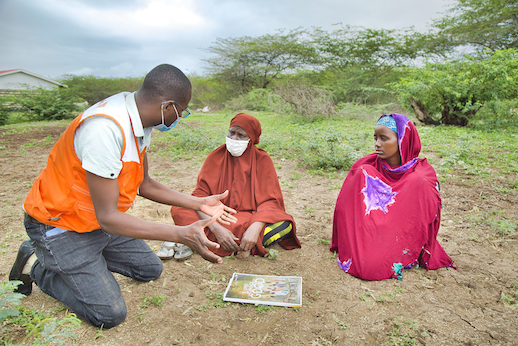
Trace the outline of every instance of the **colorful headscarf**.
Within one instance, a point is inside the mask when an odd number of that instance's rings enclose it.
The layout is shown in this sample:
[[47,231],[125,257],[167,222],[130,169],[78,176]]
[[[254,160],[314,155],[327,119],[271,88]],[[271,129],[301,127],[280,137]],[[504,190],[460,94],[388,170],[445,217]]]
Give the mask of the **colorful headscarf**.
[[377,125],[382,125],[387,127],[393,131],[397,134],[397,126],[395,121],[393,117],[385,115],[381,117],[376,124]]

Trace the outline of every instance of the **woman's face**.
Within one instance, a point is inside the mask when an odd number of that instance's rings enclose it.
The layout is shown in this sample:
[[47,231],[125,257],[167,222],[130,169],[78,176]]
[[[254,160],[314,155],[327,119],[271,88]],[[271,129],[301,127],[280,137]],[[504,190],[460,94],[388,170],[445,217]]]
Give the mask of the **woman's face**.
[[250,138],[244,129],[238,126],[234,126],[230,128],[229,129],[227,136],[228,137],[234,140],[241,140],[246,141],[250,139]]
[[387,127],[383,125],[376,125],[374,134],[375,146],[375,151],[379,158],[386,160],[389,165],[394,166],[401,165],[401,157],[399,151],[398,141],[397,134],[393,131]]

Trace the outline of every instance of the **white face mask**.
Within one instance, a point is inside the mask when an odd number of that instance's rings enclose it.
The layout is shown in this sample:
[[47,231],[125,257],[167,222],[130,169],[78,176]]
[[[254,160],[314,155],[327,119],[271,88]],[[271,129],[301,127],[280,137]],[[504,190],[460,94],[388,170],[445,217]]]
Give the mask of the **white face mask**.
[[246,140],[234,140],[228,137],[226,137],[226,147],[229,152],[232,156],[237,157],[241,156],[247,148],[249,143],[250,139]]

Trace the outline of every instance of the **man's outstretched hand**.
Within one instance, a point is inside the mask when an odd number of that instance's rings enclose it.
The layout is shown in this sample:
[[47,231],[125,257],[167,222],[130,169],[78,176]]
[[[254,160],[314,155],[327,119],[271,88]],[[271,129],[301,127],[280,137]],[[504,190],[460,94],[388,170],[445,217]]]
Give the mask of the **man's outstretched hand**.
[[237,218],[231,214],[236,214],[236,210],[233,209],[223,204],[221,200],[227,197],[229,193],[227,189],[224,193],[216,195],[212,195],[207,197],[199,197],[203,199],[202,203],[199,210],[208,215],[213,216],[220,211],[224,211],[221,215],[217,220],[220,224],[224,224],[228,225],[237,222]]
[[181,227],[182,232],[181,236],[182,238],[181,242],[185,244],[202,256],[206,260],[214,263],[221,264],[223,260],[209,249],[217,249],[221,246],[219,244],[211,241],[205,235],[204,229],[208,226],[220,219],[224,211],[220,210],[211,218],[197,221],[189,225]]

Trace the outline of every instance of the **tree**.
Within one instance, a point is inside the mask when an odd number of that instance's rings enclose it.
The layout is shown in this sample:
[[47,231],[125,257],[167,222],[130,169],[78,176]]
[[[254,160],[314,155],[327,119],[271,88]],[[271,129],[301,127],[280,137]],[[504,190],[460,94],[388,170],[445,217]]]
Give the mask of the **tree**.
[[518,2],[515,0],[457,0],[456,5],[448,11],[449,14],[435,21],[433,25],[439,32],[431,34],[435,37],[432,41],[433,45],[451,46],[455,47],[460,46],[469,46],[479,51],[489,49],[493,51],[514,48],[518,48]]
[[125,91],[134,91],[138,89],[143,81],[144,77],[136,78],[107,78],[88,75],[84,76],[66,75],[61,79],[62,83],[67,85],[69,89],[79,97],[87,101],[90,106],[114,94]]
[[295,71],[308,65],[315,57],[315,52],[312,46],[305,44],[303,39],[305,32],[297,28],[285,34],[281,29],[277,33],[263,35],[255,38],[247,36],[236,38],[217,39],[215,43],[207,50],[216,56],[204,60],[208,65],[208,71],[218,77],[232,84],[237,85],[239,90],[246,92],[254,88],[266,88],[276,78],[281,74]]
[[415,99],[414,106],[418,106],[420,112],[434,114],[441,114],[440,119],[443,124],[465,126],[486,101],[514,98],[518,96],[518,54],[515,49],[504,50],[492,52],[488,51],[474,57],[467,56],[465,60],[443,63],[444,64],[431,63],[421,68],[413,68],[410,75],[391,85],[399,96],[402,103],[407,105],[411,97]]
[[379,30],[347,25],[330,33],[325,32],[320,29],[315,29],[313,33],[314,41],[318,50],[322,57],[321,61],[324,65],[342,69],[352,65],[359,65],[376,70],[387,67],[403,66],[416,56],[415,50],[407,41],[407,36],[400,31],[383,29]]
[[42,88],[24,91],[14,97],[13,103],[20,107],[21,111],[26,113],[29,119],[35,121],[44,121],[68,119],[76,117],[79,111],[84,110],[84,100],[78,97],[69,88],[55,88],[51,90],[47,90]]
[[319,62],[324,69],[317,69],[322,84],[327,85],[332,89],[335,97],[338,102],[376,103],[388,100],[393,97],[390,90],[386,88],[385,84],[399,77],[401,73],[400,67],[404,66],[416,58],[415,44],[412,38],[403,31],[366,29],[362,27],[348,26],[342,26],[341,28],[330,33],[317,28],[312,32],[313,40],[320,57]]

